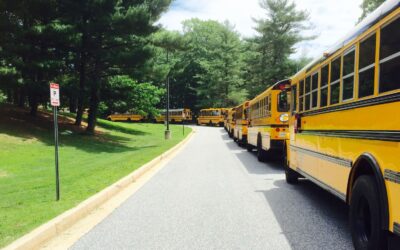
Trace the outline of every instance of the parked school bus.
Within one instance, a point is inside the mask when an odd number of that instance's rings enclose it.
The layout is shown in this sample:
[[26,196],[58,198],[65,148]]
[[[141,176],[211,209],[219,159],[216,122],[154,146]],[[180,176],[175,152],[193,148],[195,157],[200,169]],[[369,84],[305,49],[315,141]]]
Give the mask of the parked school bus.
[[227,129],[229,137],[231,137],[232,138],[234,133],[235,121],[235,108],[232,108],[227,111],[228,114]]
[[146,118],[145,116],[137,114],[112,114],[114,115],[109,115],[107,118],[107,120],[112,121],[117,121],[140,122],[144,121]]
[[386,249],[388,231],[400,236],[400,110],[400,0],[385,1],[386,2],[361,23],[323,57],[315,61],[296,74],[291,80],[292,108],[290,115],[290,138],[287,142],[287,156],[286,177],[287,183],[296,183],[299,176],[304,176],[349,204],[349,221],[353,243],[356,249]]
[[249,102],[249,118],[247,150],[251,152],[253,148],[257,149],[257,157],[259,161],[264,161],[270,158],[284,155],[284,145],[288,135],[288,113],[289,108],[288,99],[288,93],[285,88],[290,85],[290,80],[285,80],[275,84]]
[[235,112],[234,116],[235,124],[233,131],[233,138],[240,146],[245,145],[247,145],[248,124],[248,115],[249,101],[246,101],[240,105],[235,108]]
[[232,108],[227,108],[224,113],[224,128],[226,131],[230,131],[228,130],[229,122],[229,121],[231,117],[229,117],[229,113]]
[[[169,109],[169,121],[172,123],[177,123],[188,122],[192,121],[192,113],[190,109],[185,109],[181,108],[183,109]],[[158,122],[165,122],[166,118],[166,110],[163,110],[160,114],[160,115],[155,118],[155,121]]]
[[224,113],[226,109],[222,108],[210,108],[208,109],[204,109],[200,110],[200,112],[199,116],[197,120],[199,125],[219,126],[223,126],[224,124]]

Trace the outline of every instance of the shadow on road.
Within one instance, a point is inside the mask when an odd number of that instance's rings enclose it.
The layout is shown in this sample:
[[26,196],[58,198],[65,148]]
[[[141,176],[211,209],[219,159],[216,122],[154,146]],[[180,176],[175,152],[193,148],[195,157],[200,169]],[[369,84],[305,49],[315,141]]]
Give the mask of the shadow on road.
[[[287,184],[284,178],[284,172],[282,161],[277,160],[265,163],[258,162],[255,152],[250,152],[240,147],[229,137],[225,131],[221,131],[221,136],[227,146],[237,157],[250,175],[256,179],[264,181],[267,188],[254,191],[262,194],[280,226],[284,235],[293,249],[353,249],[348,221],[348,206],[343,201],[309,181],[305,179],[300,180],[297,185],[291,185]],[[389,239],[389,250],[400,249],[400,238],[390,234]]]
[[286,183],[284,179],[284,172],[281,160],[264,163],[258,162],[254,152],[248,152],[237,145],[223,132],[222,137],[228,148],[235,151],[234,153],[254,180],[262,183],[265,189],[253,190],[263,195],[268,206],[270,207],[286,238],[293,249],[352,249],[351,235],[348,226],[348,209],[346,204],[329,193],[310,182],[306,180],[301,180],[298,185],[293,186]]

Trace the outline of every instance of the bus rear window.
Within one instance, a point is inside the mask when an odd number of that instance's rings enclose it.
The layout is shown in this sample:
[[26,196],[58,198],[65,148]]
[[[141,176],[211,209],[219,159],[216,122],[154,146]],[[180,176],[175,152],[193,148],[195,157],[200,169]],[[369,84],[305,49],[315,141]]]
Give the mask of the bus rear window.
[[288,96],[286,91],[281,91],[278,96],[278,112],[288,112],[289,110],[288,100]]

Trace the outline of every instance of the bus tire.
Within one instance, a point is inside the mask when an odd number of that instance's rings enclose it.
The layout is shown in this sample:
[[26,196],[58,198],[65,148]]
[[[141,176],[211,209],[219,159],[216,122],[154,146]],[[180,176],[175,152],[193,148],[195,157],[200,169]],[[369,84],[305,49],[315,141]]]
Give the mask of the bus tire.
[[258,161],[263,162],[267,161],[266,160],[266,154],[267,154],[265,150],[262,149],[262,142],[260,134],[258,137],[257,144],[257,157]]
[[246,144],[246,148],[248,152],[252,152],[253,148],[254,147],[250,144]]
[[129,118],[128,117],[127,122],[131,122],[131,118]]
[[297,173],[298,172],[296,172],[289,167],[287,165],[285,168],[285,178],[287,183],[290,184],[296,184],[298,183],[298,179],[299,177]]
[[352,238],[355,249],[387,249],[387,234],[382,228],[382,224],[380,202],[377,184],[373,176],[367,175],[362,175],[356,180],[352,191],[350,205],[350,226]]

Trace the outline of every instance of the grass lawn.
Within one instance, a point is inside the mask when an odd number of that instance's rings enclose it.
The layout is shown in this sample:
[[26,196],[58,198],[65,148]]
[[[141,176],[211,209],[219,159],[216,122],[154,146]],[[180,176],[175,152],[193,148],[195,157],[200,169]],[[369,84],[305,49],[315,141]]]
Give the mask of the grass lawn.
[[[117,123],[99,120],[100,127],[95,135],[90,136],[83,133],[83,129],[72,125],[72,121],[67,118],[61,119],[60,132],[60,167],[61,201],[55,202],[55,181],[53,136],[51,114],[42,113],[36,118],[29,117],[24,110],[0,106],[0,247],[4,246],[38,226],[62,213],[126,175],[158,155],[175,145],[184,138],[181,125],[171,126],[172,140],[164,141],[164,133],[165,127],[161,124]],[[187,128],[185,137],[191,130]]]

